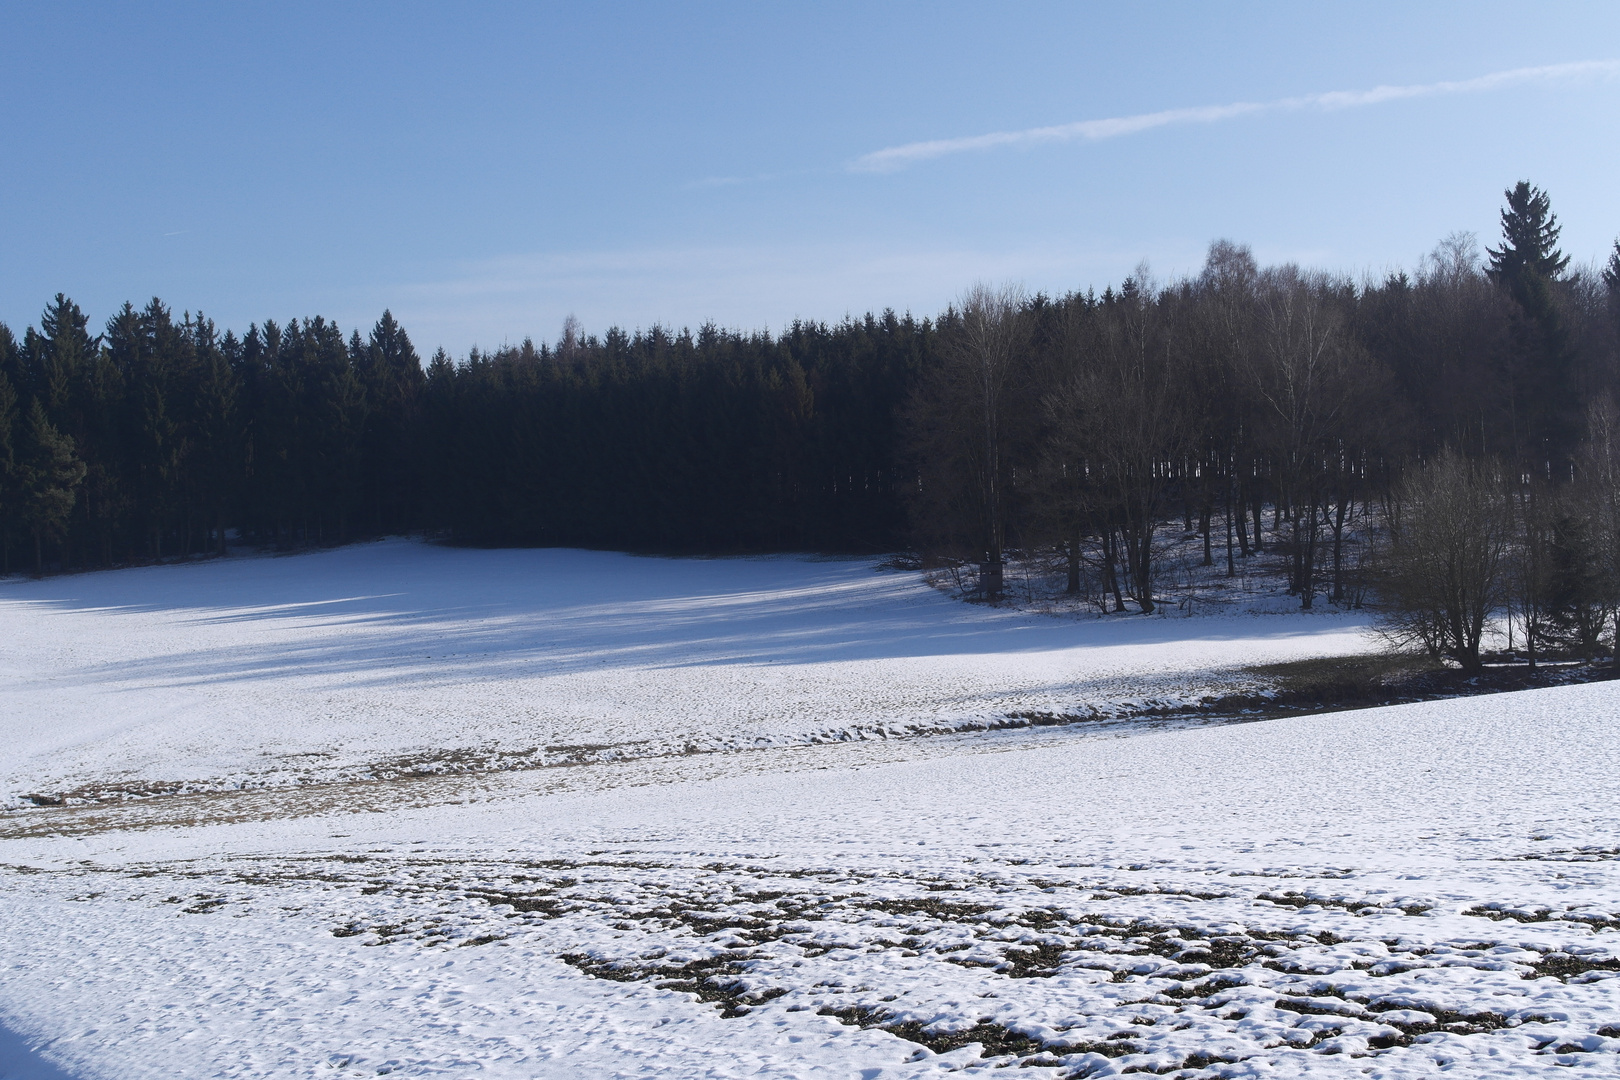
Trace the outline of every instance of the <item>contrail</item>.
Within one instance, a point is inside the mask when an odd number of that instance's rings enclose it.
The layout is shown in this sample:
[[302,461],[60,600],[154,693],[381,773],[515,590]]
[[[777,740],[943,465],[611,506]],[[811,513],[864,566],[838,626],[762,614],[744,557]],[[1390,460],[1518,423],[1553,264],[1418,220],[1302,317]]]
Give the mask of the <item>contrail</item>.
[[1165,110],[1157,112],[964,137],[908,143],[865,154],[847,165],[850,172],[884,173],[897,171],[915,163],[954,154],[1004,147],[1075,141],[1097,141],[1178,124],[1208,124],[1257,113],[1313,109],[1329,111],[1420,97],[1483,92],[1519,84],[1582,77],[1612,77],[1620,73],[1620,60],[1600,60],[1511,69],[1464,80],[1400,86],[1385,85],[1366,90],[1325,92],[1264,102],[1246,102]]

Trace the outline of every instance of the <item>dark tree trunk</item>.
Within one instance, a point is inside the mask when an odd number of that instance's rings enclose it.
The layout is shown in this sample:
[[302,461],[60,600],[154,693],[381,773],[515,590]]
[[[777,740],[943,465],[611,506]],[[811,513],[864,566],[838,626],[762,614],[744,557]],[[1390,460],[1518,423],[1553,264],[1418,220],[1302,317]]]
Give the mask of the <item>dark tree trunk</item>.
[[1125,610],[1124,602],[1116,562],[1117,544],[1115,540],[1113,526],[1107,525],[1102,529],[1105,588],[1112,592],[1114,604],[1113,613],[1119,613]]
[[1290,518],[1289,539],[1289,594],[1297,594],[1301,593],[1301,581],[1303,558],[1303,541],[1301,525],[1297,517]]
[[1297,576],[1296,582],[1302,601],[1302,610],[1312,610],[1314,594],[1314,577],[1319,507],[1314,498],[1304,506],[1303,514],[1296,506],[1293,519],[1294,555]]
[[1151,547],[1153,528],[1151,521],[1144,520],[1136,523],[1136,528],[1122,528],[1122,552],[1132,593],[1144,614],[1151,614],[1155,609],[1152,593],[1152,552]]
[[1344,597],[1342,567],[1343,537],[1349,501],[1348,497],[1341,497],[1336,505],[1333,529],[1333,589],[1331,599],[1334,604],[1342,603]]
[[1211,524],[1213,507],[1212,500],[1207,493],[1202,506],[1200,525],[1203,538],[1203,566],[1213,566]]
[[1227,569],[1226,576],[1230,578],[1235,576],[1235,565],[1233,539],[1233,519],[1231,493],[1229,489],[1224,508],[1224,518],[1226,538],[1226,559]]
[[1247,560],[1250,554],[1250,547],[1248,535],[1245,493],[1242,486],[1238,486],[1229,498],[1228,509],[1229,524],[1235,524],[1240,555]]

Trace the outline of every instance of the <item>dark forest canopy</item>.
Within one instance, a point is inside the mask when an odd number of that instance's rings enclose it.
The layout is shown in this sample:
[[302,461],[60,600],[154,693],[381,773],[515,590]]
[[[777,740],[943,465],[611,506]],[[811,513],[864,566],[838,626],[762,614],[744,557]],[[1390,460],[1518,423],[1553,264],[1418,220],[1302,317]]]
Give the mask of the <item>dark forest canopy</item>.
[[1289,266],[1259,267],[1244,246],[1217,241],[1198,276],[1157,284],[1143,269],[1114,289],[1052,297],[977,287],[935,320],[884,313],[838,324],[796,323],[780,336],[705,328],[582,336],[571,323],[559,342],[422,360],[389,312],[364,337],[318,317],[253,325],[240,335],[158,302],[125,306],[98,328],[61,294],[20,338],[0,324],[0,533],[7,569],[97,566],[198,554],[238,542],[288,548],[412,530],[475,544],[573,545],[687,552],[918,549],[937,556],[998,559],[1003,551],[1105,549],[1118,593],[1151,607],[1154,527],[1170,512],[1197,518],[1207,543],[1222,521],[1240,558],[1263,544],[1287,544],[1295,589],[1309,598],[1354,509],[1388,497],[1406,467],[1448,448],[1467,458],[1511,462],[1523,477],[1554,485],[1579,478],[1592,419],[1620,394],[1620,247],[1601,272],[1569,268],[1547,196],[1525,183],[1508,192],[1501,241],[1483,261],[1469,236],[1448,237],[1417,271],[1366,283]]

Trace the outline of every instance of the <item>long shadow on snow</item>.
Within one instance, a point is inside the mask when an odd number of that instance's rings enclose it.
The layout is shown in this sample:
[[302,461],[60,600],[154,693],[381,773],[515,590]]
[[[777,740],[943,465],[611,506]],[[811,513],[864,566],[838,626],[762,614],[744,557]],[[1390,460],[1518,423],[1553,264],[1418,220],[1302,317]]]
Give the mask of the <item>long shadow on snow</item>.
[[0,1022],[0,1080],[75,1080],[73,1075],[52,1064],[37,1053],[24,1038]]
[[[530,677],[628,668],[793,664],[971,655],[1010,656],[1062,650],[1127,648],[1180,642],[1278,638],[1355,629],[1361,623],[1342,618],[1269,616],[1284,624],[1268,631],[1253,617],[1063,619],[964,605],[933,590],[915,573],[877,573],[871,560],[828,561],[791,557],[671,560],[567,549],[472,550],[396,541],[281,558],[247,558],[9,584],[0,599],[63,611],[171,615],[177,625],[198,628],[282,623],[297,639],[179,651],[93,670],[98,682],[110,676],[172,680],[171,685],[235,681],[278,673],[362,675],[354,685],[453,682],[517,675]],[[433,661],[454,660],[448,672]]]

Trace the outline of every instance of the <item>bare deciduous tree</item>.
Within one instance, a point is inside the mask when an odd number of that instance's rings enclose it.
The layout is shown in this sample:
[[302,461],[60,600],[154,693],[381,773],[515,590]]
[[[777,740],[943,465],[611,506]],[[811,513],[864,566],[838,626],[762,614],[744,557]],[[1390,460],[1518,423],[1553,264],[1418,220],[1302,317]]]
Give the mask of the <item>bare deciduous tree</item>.
[[1094,325],[1067,343],[1073,353],[1068,380],[1047,398],[1047,411],[1059,457],[1087,479],[1079,490],[1088,502],[1101,537],[1105,568],[1111,571],[1116,561],[1123,566],[1127,588],[1145,614],[1155,610],[1153,591],[1153,538],[1161,517],[1169,465],[1184,452],[1190,437],[1183,407],[1183,384],[1175,367],[1164,307],[1142,266],[1117,295],[1104,296]]
[[1509,593],[1510,520],[1499,479],[1483,466],[1469,462],[1449,448],[1431,462],[1411,470],[1399,485],[1391,505],[1386,578],[1382,592],[1382,629],[1387,638],[1399,646],[1420,646],[1432,656],[1450,658],[1468,672],[1480,669],[1480,644],[1491,619],[1507,602]]
[[1011,399],[1027,356],[1028,302],[1021,288],[1013,284],[994,287],[980,283],[967,291],[939,322],[939,364],[928,374],[911,411],[911,422],[925,489],[914,503],[925,521],[969,520],[976,524],[974,536],[956,538],[959,544],[974,543],[987,568],[980,586],[989,600],[1000,594],[1000,575],[1006,539]]
[[[1606,601],[1613,621],[1613,648],[1616,656],[1620,658],[1620,418],[1612,402],[1605,398],[1596,402],[1589,408],[1587,420],[1587,438],[1583,465],[1595,526],[1595,546],[1607,589]],[[1617,243],[1614,265],[1620,276],[1620,243]]]
[[1263,442],[1270,455],[1277,484],[1277,509],[1290,528],[1291,590],[1300,595],[1303,609],[1313,607],[1316,557],[1331,477],[1343,466],[1348,422],[1360,414],[1357,398],[1368,395],[1377,381],[1363,350],[1349,337],[1343,313],[1352,293],[1346,282],[1286,266],[1265,273],[1260,290],[1260,347],[1251,355],[1251,379],[1259,408]]
[[[1217,474],[1224,489],[1227,577],[1235,576],[1234,537],[1244,558],[1251,553],[1244,510],[1253,497],[1257,479],[1253,420],[1244,380],[1251,366],[1250,353],[1256,336],[1258,267],[1249,248],[1226,240],[1213,241],[1197,284],[1200,317],[1202,376],[1198,390],[1207,421],[1207,465]],[[1205,533],[1206,563],[1210,544],[1207,524]]]

